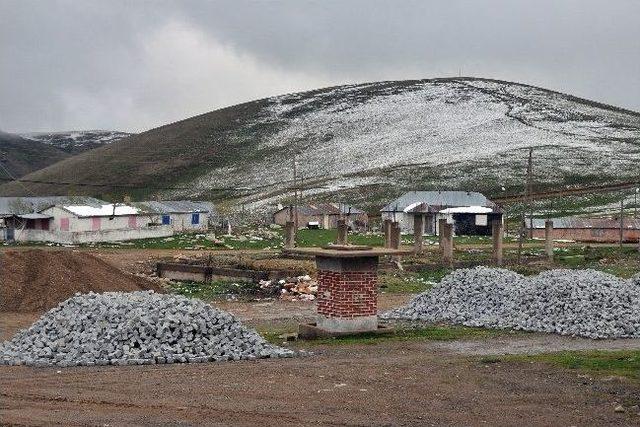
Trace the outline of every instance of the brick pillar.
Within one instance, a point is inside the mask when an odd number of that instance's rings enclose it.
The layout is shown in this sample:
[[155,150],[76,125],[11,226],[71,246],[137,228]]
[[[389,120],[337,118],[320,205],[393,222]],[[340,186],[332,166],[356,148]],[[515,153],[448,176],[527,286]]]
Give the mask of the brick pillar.
[[391,233],[392,221],[389,219],[385,219],[383,223],[384,239],[384,247],[386,248],[390,248],[391,246]]
[[292,221],[287,221],[285,227],[285,242],[284,244],[285,248],[293,248],[295,245],[295,223]]
[[343,219],[338,219],[337,222],[337,239],[336,243],[339,245],[346,245],[348,242],[347,238],[348,232],[348,227],[345,220]]
[[398,222],[393,222],[391,227],[390,248],[395,249],[399,249],[401,241],[401,231],[400,226]]
[[554,254],[553,241],[553,220],[545,220],[545,252],[549,260],[553,261]]
[[331,332],[360,332],[377,330],[378,325],[377,316],[377,274],[378,256],[353,257],[348,258],[316,256],[318,274],[317,311],[317,327]]
[[421,214],[415,214],[414,217],[414,249],[416,253],[421,253],[423,249],[423,244],[424,222],[424,216]]
[[503,262],[503,247],[504,227],[503,223],[501,219],[496,219],[492,221],[492,231],[493,253],[493,261],[497,266],[501,266]]

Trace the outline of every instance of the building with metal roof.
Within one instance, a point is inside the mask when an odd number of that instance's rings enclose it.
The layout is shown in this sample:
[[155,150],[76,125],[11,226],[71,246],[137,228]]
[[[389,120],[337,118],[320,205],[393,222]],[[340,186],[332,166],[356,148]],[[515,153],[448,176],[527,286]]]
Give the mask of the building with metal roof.
[[99,206],[109,203],[92,197],[82,196],[45,196],[43,197],[0,197],[0,215],[23,214],[37,212],[48,207],[55,205],[65,205],[78,204],[90,206]]
[[158,222],[164,225],[169,225],[176,231],[207,231],[210,220],[214,213],[214,207],[212,203],[203,201],[174,200],[172,201],[151,201],[133,202],[131,205],[147,213],[156,217]]
[[381,213],[382,219],[394,221],[399,223],[401,231],[405,233],[413,233],[415,217],[422,216],[424,227],[423,234],[438,234],[438,219],[443,218],[454,224],[454,230],[455,234],[490,235],[492,221],[498,220],[502,221],[503,209],[479,192],[457,191],[410,191],[402,195],[382,208]]
[[361,228],[366,228],[368,221],[368,214],[362,210],[348,204],[340,203],[312,203],[293,207],[286,206],[276,211],[273,215],[273,222],[283,226],[289,221],[292,216],[298,219],[298,228],[313,226],[325,229],[332,229],[337,228],[337,220],[342,217],[352,229]]

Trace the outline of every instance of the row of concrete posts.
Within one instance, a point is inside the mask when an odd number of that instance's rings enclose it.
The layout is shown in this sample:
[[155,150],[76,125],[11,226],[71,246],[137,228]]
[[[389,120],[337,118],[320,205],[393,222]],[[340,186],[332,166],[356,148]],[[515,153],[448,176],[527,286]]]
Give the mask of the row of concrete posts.
[[[439,245],[444,264],[453,265],[453,224],[448,223],[446,219],[439,219]],[[493,220],[492,225],[492,261],[499,266],[503,264],[503,250],[504,226],[501,220]],[[401,242],[401,235],[400,226],[398,222],[387,219],[383,221],[384,241],[384,248],[399,249]],[[414,252],[419,254],[423,252],[424,240],[423,242],[424,217],[417,214],[414,218]],[[553,260],[554,249],[553,242],[553,223],[550,219],[545,224],[545,253],[549,259]],[[338,232],[336,245],[348,245],[348,227],[345,220],[339,219],[337,225]],[[285,226],[285,248],[295,248],[295,225],[293,221],[288,221]]]
[[[438,227],[439,231],[439,245],[444,263],[450,265],[453,263],[453,224],[448,223],[446,219],[439,219]],[[504,225],[501,219],[492,221],[492,259],[495,264],[499,266],[503,264],[503,253]],[[385,240],[385,247],[398,249],[400,242],[400,230],[399,223],[386,219],[383,224]],[[417,214],[414,218],[414,252],[419,254],[423,252],[424,240],[423,241],[424,217]],[[550,219],[545,222],[545,253],[550,260],[553,260],[553,223]]]

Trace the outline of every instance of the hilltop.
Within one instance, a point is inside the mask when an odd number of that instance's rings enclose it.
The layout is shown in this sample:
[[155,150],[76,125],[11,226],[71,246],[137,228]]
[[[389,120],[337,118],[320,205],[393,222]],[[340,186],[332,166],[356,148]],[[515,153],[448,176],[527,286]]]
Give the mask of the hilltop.
[[[395,81],[341,86],[273,97],[225,108],[154,129],[72,157],[27,176],[31,180],[106,184],[102,187],[82,187],[86,193],[119,192],[142,196],[160,192],[165,197],[243,197],[243,201],[278,201],[289,191],[294,154],[308,195],[322,199],[341,193],[339,197],[370,206],[381,205],[391,197],[407,189],[469,189],[499,195],[503,186],[512,192],[522,190],[528,148],[533,146],[536,189],[640,179],[640,114],[541,88],[510,82],[473,78],[448,78],[411,81]],[[32,183],[29,187],[42,194],[63,193],[68,186]],[[19,194],[22,189],[14,183],[0,187],[0,195]],[[250,189],[242,192],[217,191],[222,187],[241,187]],[[118,184],[142,187],[137,191],[118,188]],[[184,189],[163,191],[158,187],[178,187]]]

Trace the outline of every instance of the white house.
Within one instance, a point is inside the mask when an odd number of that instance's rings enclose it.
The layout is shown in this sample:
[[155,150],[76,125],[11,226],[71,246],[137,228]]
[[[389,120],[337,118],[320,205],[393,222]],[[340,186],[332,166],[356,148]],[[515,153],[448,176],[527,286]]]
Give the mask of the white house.
[[143,212],[153,217],[155,222],[165,225],[170,225],[174,231],[184,231],[203,232],[208,230],[209,221],[214,212],[213,204],[207,202],[197,201],[179,200],[177,201],[147,201],[130,203],[131,205],[139,209]]
[[404,194],[381,209],[382,220],[388,219],[398,222],[403,233],[412,233],[414,226],[414,216],[419,215],[424,216],[424,234],[438,235],[438,219],[447,219],[449,223],[454,223],[454,230],[456,234],[491,235],[491,224],[493,220],[502,220],[503,212],[499,206],[480,193],[461,191],[412,191]]
[[132,206],[120,204],[92,205],[54,205],[46,208],[37,213],[22,215],[16,215],[9,220],[13,226],[13,238],[18,241],[46,241],[73,244],[95,242],[118,241],[171,236],[174,232],[170,226],[156,224],[151,216]]

